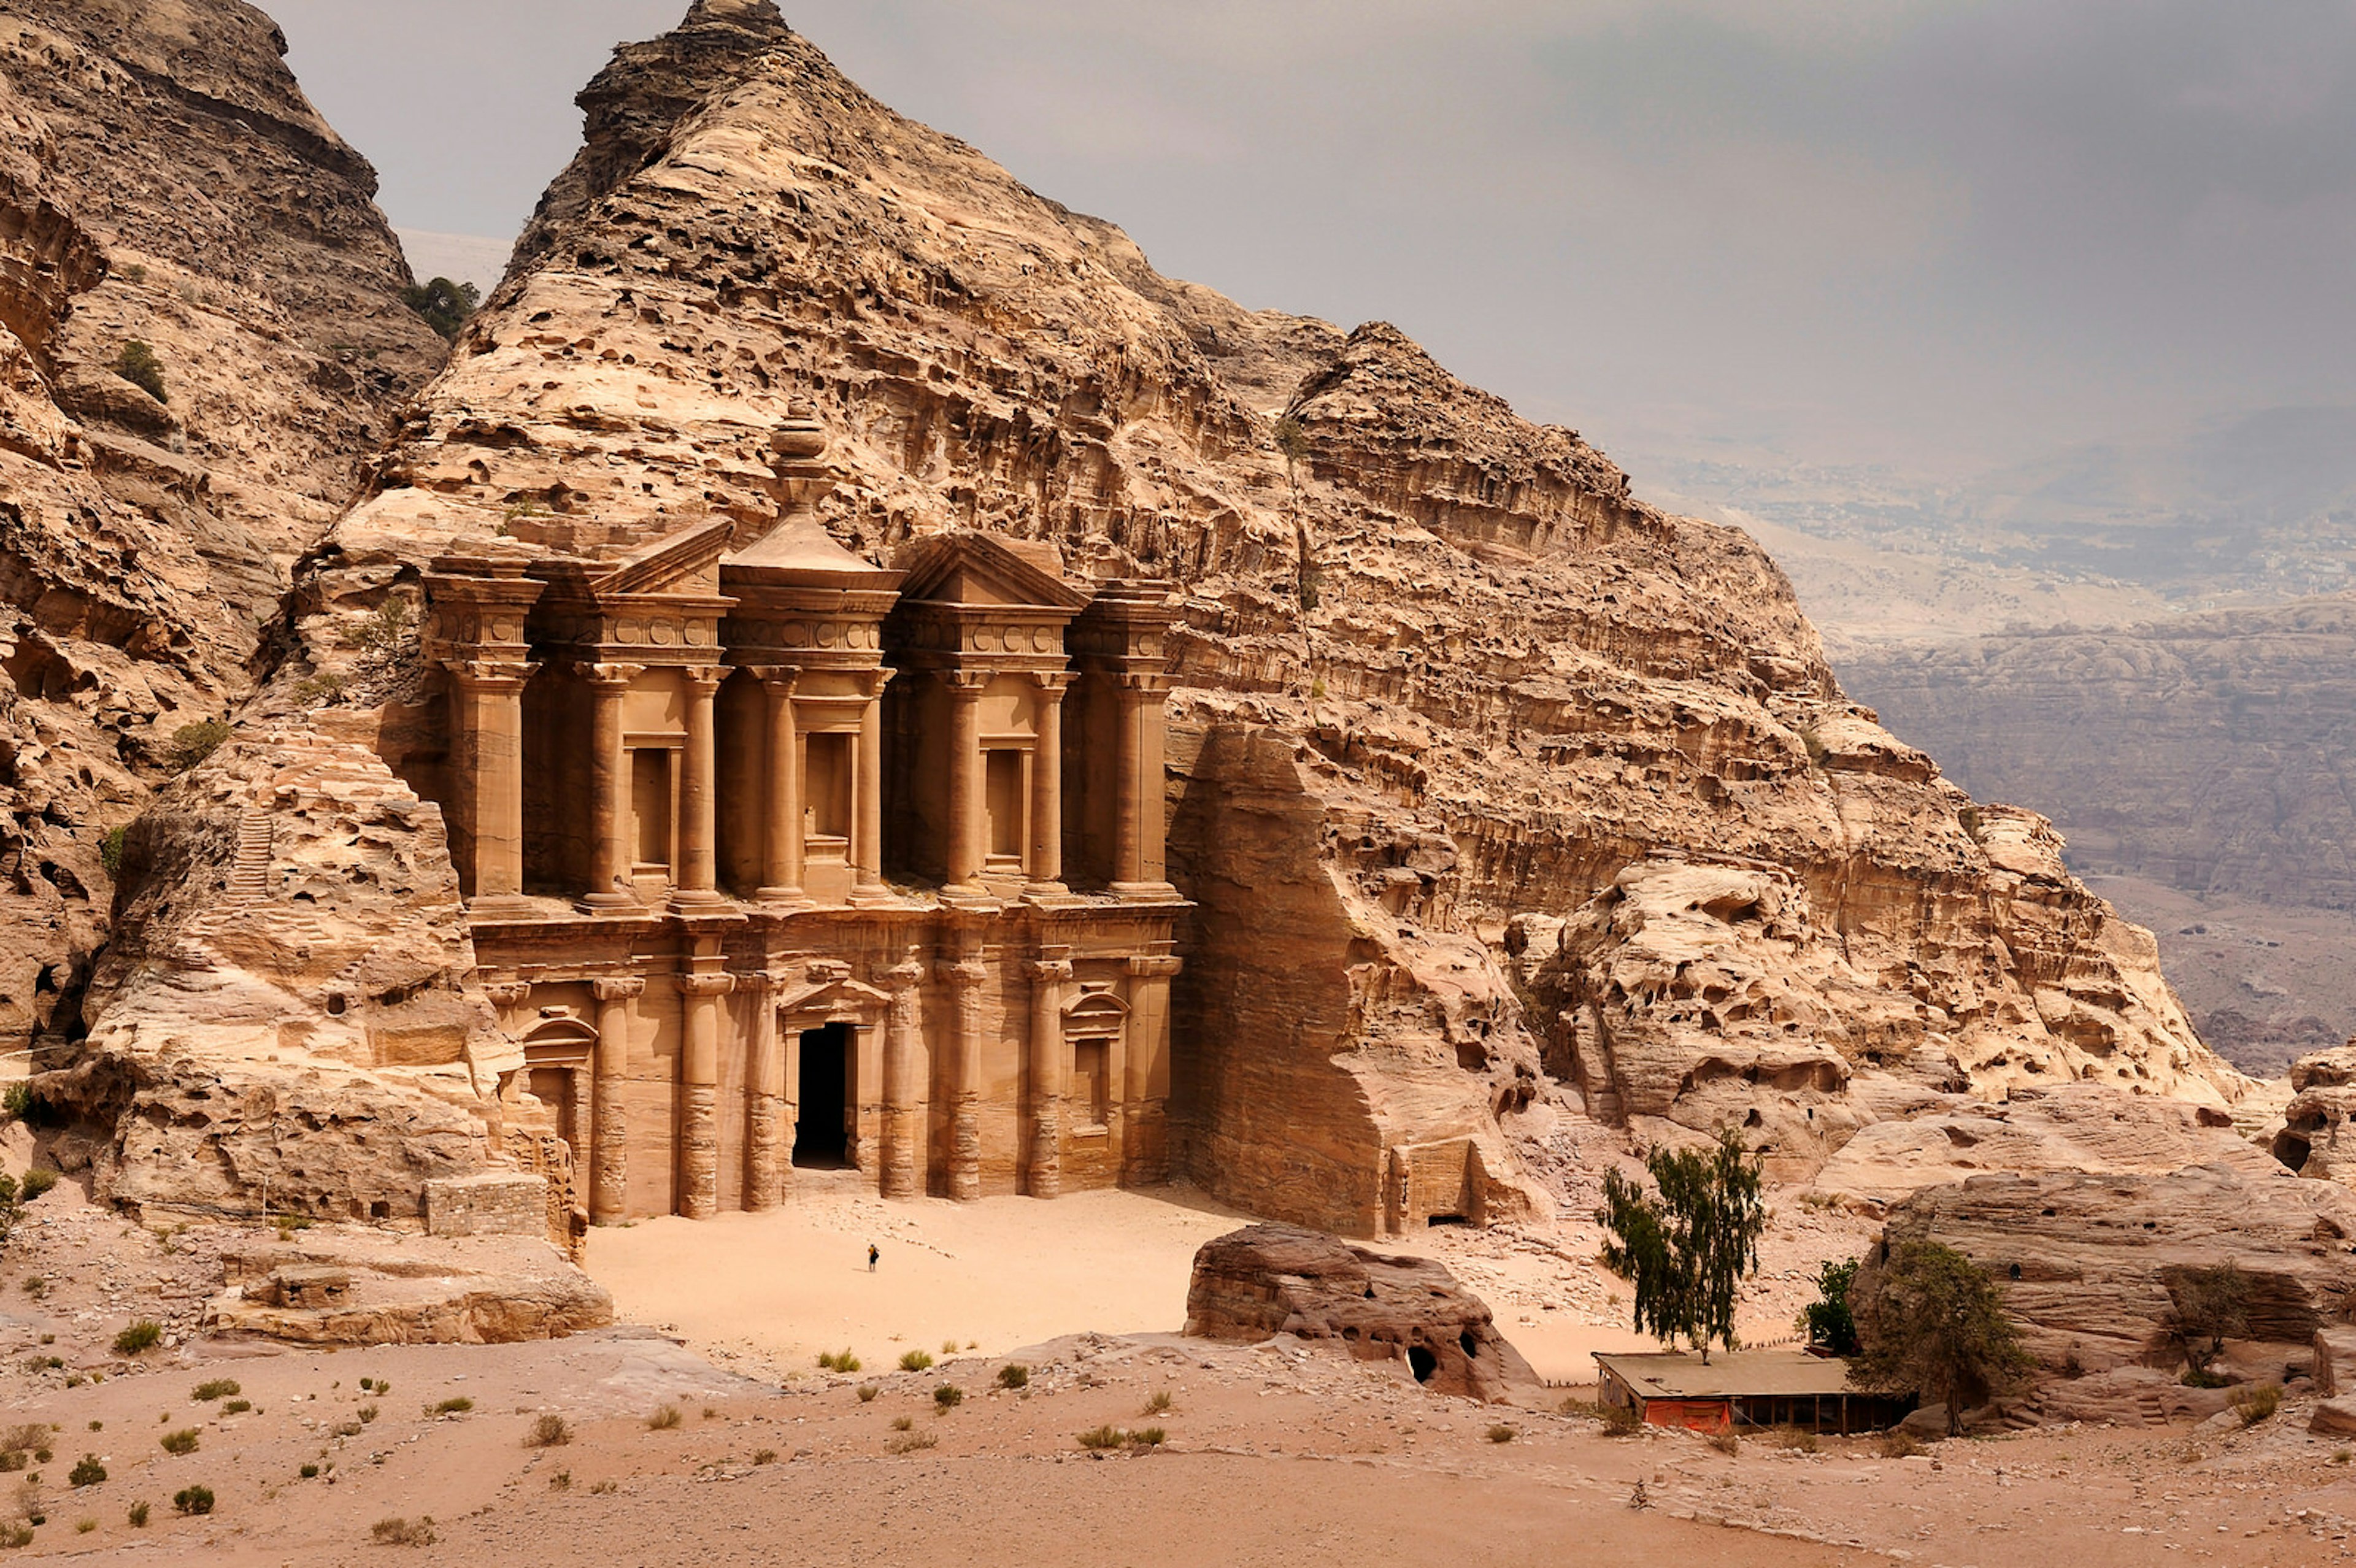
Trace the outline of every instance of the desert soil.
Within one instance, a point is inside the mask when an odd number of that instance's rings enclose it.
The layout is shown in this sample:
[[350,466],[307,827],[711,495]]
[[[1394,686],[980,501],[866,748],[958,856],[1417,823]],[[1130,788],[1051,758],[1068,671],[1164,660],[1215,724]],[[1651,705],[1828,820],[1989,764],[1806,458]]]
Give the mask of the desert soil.
[[[5,1512],[32,1500],[45,1520],[18,1557],[301,1565],[404,1561],[375,1531],[395,1519],[434,1537],[424,1562],[679,1563],[1354,1563],[1389,1562],[1837,1564],[1908,1561],[1954,1565],[2344,1561],[2356,1479],[2339,1444],[2308,1435],[2301,1401],[2256,1428],[2052,1428],[1886,1457],[1872,1440],[1745,1441],[1730,1456],[1685,1433],[1611,1436],[1557,1387],[1505,1408],[1429,1395],[1392,1363],[1361,1363],[1285,1342],[1234,1348],[1177,1339],[1189,1257],[1237,1218],[1189,1192],[884,1205],[851,1193],[809,1193],[795,1210],[701,1225],[668,1220],[594,1234],[590,1262],[634,1326],[545,1344],[311,1349],[190,1334],[219,1235],[200,1229],[160,1239],[85,1202],[70,1185],[38,1201],[0,1267],[0,1425],[45,1424],[50,1456],[1,1480]],[[1585,1347],[1628,1342],[1585,1226],[1429,1232],[1400,1247],[1441,1256],[1491,1301],[1506,1330],[1552,1376],[1583,1371]],[[1780,1214],[1749,1315],[1759,1337],[1787,1318],[1818,1258],[1854,1251],[1860,1222],[1800,1208]],[[134,1359],[109,1347],[134,1316],[166,1324],[168,1343]],[[1099,1425],[1163,1437],[1093,1454],[1076,1439]],[[212,1513],[182,1518],[171,1499],[194,1483],[215,1491]],[[858,1354],[858,1373],[819,1372],[819,1346]],[[69,1472],[87,1453],[107,1479],[75,1489]],[[546,1416],[565,1424],[562,1445],[527,1441]],[[195,1452],[166,1454],[163,1435],[195,1430]],[[998,1385],[1010,1361],[1029,1369],[1025,1388]],[[198,1385],[220,1378],[239,1388],[198,1401]],[[899,1371],[916,1349],[940,1364]]]

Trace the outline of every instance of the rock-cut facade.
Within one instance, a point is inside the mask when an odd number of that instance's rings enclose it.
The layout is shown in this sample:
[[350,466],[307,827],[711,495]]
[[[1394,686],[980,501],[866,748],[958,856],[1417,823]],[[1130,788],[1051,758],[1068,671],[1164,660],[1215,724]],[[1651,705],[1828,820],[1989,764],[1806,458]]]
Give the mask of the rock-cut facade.
[[[1171,585],[1145,579],[1073,582],[1053,547],[975,530],[929,537],[881,568],[790,508],[766,532],[708,517],[667,530],[531,517],[434,560],[425,576],[424,683],[386,756],[420,795],[444,807],[482,988],[521,1052],[496,1090],[510,1122],[564,1140],[576,1205],[594,1221],[770,1208],[819,1170],[895,1196],[1029,1194],[1167,1180],[1173,921],[1185,906],[1164,875],[1163,709]],[[824,436],[809,422],[780,433],[787,468],[815,473]]]

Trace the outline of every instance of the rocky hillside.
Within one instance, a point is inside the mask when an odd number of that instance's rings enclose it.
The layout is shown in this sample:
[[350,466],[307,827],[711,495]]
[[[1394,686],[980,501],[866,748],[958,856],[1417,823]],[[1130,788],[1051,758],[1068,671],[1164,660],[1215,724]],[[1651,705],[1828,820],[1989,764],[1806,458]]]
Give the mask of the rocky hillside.
[[[0,1052],[17,1051],[42,1030],[70,1031],[112,894],[105,833],[131,820],[174,763],[174,739],[185,725],[221,717],[252,688],[253,662],[297,560],[348,500],[398,408],[439,366],[444,347],[400,302],[409,274],[373,198],[374,173],[316,114],[283,62],[284,40],[267,16],[236,0],[0,0],[0,864],[10,880],[0,904]],[[154,372],[144,387],[117,370],[130,344],[146,345]]]
[[[372,628],[402,626],[423,565],[450,541],[503,535],[525,547],[727,518],[755,538],[776,517],[769,438],[798,402],[828,430],[835,479],[820,515],[851,548],[878,554],[955,526],[1056,539],[1076,571],[1169,576],[1183,587],[1173,754],[1172,873],[1200,904],[1182,986],[1186,1146],[1204,1178],[1269,1211],[1362,1228],[1383,1203],[1381,1151],[1472,1144],[1485,1203],[1523,1201],[1520,1161],[1546,1166],[1543,1109],[1566,1103],[1669,1136],[1743,1111],[1781,1157],[1806,1169],[1905,1093],[2079,1081],[2220,1101],[2243,1082],[2203,1050],[2158,972],[2151,941],[2068,876],[2043,820],[1971,803],[1841,693],[1782,572],[1740,532],[1665,514],[1632,497],[1627,476],[1571,430],[1535,425],[1447,373],[1398,330],[1259,313],[1157,273],[1120,230],[1047,201],[972,148],[900,117],[851,85],[765,0],[699,0],[677,32],[623,50],[584,94],[587,143],[543,200],[509,272],[297,589],[290,656],[249,722],[398,752],[407,667],[368,651]],[[123,1050],[137,1054],[178,961],[161,944],[126,956],[102,982]]]

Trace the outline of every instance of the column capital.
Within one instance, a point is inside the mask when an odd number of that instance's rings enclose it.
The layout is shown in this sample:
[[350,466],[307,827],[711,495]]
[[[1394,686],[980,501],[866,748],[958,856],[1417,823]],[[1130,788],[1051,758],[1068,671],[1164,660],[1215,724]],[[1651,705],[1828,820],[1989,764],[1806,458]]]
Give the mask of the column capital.
[[1025,976],[1035,983],[1055,983],[1068,982],[1074,976],[1074,965],[1067,959],[1043,959],[1025,962],[1023,968]]
[[1076,678],[1074,673],[1068,670],[1026,672],[1026,678],[1044,694],[1058,696],[1067,691]]
[[443,661],[445,668],[455,680],[470,690],[496,693],[520,692],[537,666],[524,661],[498,661],[463,658],[452,658]]
[[989,967],[979,958],[964,958],[957,960],[941,962],[936,965],[935,974],[944,982],[967,989],[978,987],[988,978]]
[[1119,674],[1117,677],[1119,690],[1125,700],[1141,701],[1147,698],[1166,696],[1174,685],[1173,677],[1165,673],[1131,671]]
[[680,668],[680,677],[691,694],[699,697],[708,697],[715,694],[729,672],[724,667],[706,666],[686,666]]
[[685,974],[672,976],[682,995],[691,997],[719,997],[728,995],[736,986],[737,976],[726,974]]
[[642,995],[646,986],[645,978],[637,976],[594,978],[590,983],[594,997],[601,1002],[614,1002],[633,999]]
[[857,681],[861,696],[870,700],[878,699],[898,673],[894,668],[878,667],[852,672]]
[[625,688],[647,668],[641,665],[578,661],[571,667],[573,673],[594,688]]
[[940,669],[938,676],[944,686],[953,694],[960,698],[977,698],[997,672],[986,669],[958,668]]
[[1129,973],[1134,976],[1149,978],[1172,978],[1183,971],[1183,960],[1174,955],[1146,955],[1129,958],[1127,965]]
[[531,989],[530,982],[518,980],[487,982],[483,987],[485,993],[496,1005],[510,1007],[521,1004],[529,998]]
[[927,971],[926,966],[914,957],[900,964],[875,971],[874,978],[880,987],[896,995],[911,990],[923,980]]
[[792,696],[802,671],[799,666],[779,665],[739,666],[757,679],[772,696]]

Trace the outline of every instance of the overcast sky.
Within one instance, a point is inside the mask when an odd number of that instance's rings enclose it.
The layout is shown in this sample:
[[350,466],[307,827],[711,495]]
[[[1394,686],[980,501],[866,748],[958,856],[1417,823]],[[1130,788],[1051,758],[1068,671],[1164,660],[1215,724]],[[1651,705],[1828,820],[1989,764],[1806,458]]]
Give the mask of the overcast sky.
[[[1122,224],[1163,272],[1214,286],[1252,306],[1398,325],[1463,376],[1624,452],[1737,440],[1817,459],[1974,467],[2059,444],[2278,403],[2356,403],[2356,0],[786,0],[787,18],[868,90],[905,114],[970,140],[1042,193]],[[398,227],[507,240],[579,141],[573,96],[619,41],[665,31],[687,0],[274,0],[301,80],[323,112],[381,171],[383,205]]]

